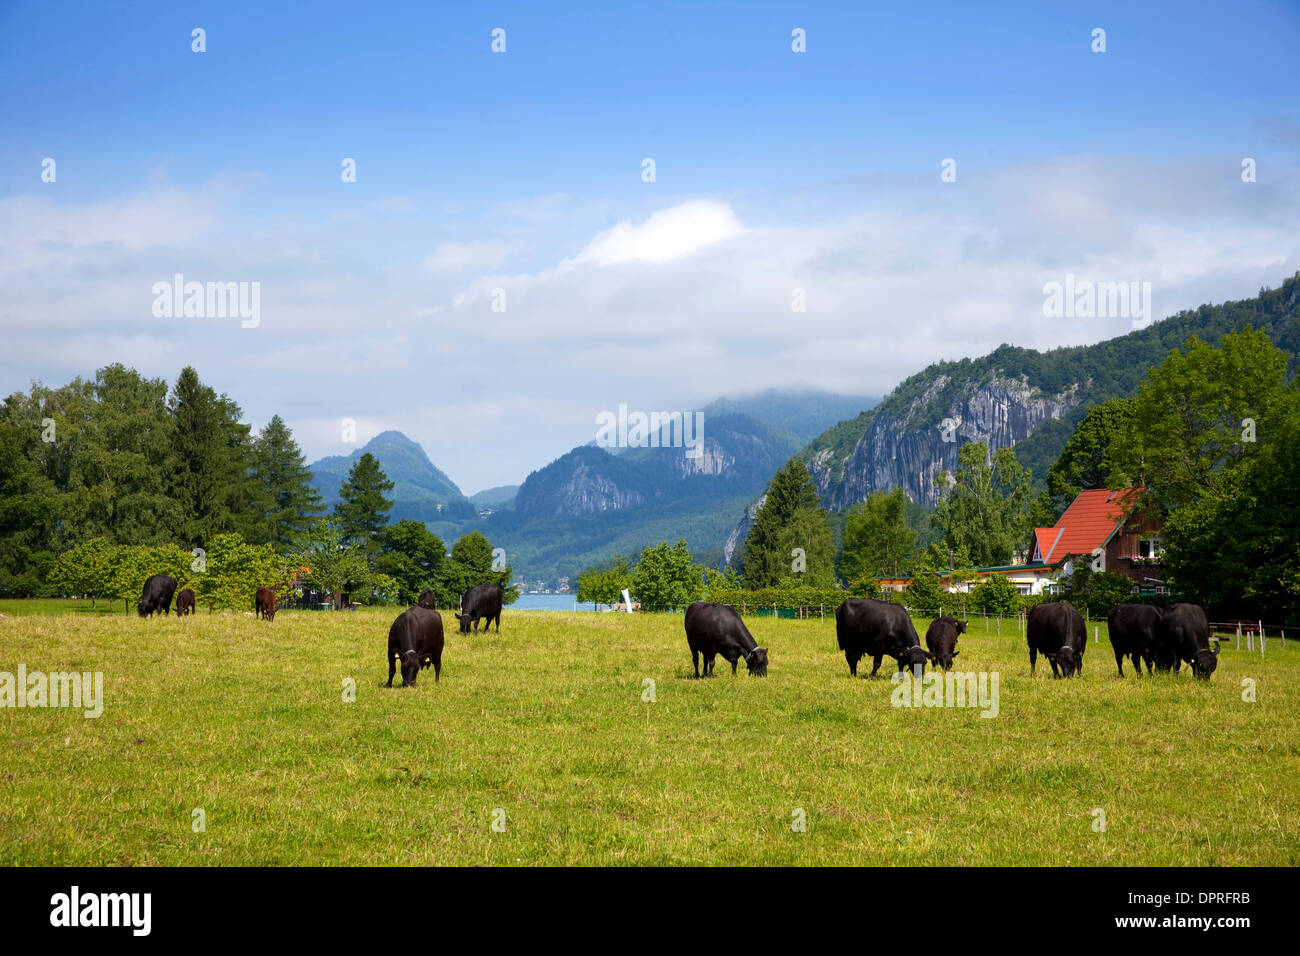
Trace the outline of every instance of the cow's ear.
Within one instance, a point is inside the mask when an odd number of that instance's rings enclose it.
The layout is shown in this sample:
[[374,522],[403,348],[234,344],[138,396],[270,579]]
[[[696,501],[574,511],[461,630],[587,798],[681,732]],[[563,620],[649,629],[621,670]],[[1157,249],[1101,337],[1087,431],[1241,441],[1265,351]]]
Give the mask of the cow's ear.
[[955,650],[952,655],[953,659],[957,656],[959,656],[960,652],[959,650]]

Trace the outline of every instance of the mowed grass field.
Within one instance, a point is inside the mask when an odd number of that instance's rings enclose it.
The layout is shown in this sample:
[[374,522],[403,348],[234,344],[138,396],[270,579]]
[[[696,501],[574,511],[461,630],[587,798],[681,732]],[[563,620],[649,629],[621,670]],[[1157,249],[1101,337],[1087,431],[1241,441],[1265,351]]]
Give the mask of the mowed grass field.
[[[0,602],[0,671],[103,671],[103,716],[87,720],[79,710],[0,708],[0,865],[579,864],[1294,865],[1300,862],[1300,646],[1270,640],[1266,657],[1224,644],[1219,669],[1208,684],[1181,676],[1118,680],[1103,624],[1099,646],[1090,641],[1082,678],[1057,682],[1043,660],[1034,679],[1015,621],[1003,621],[1001,636],[985,635],[978,617],[959,643],[961,669],[999,672],[999,714],[988,720],[975,708],[894,709],[889,679],[850,679],[832,621],[746,620],[772,657],[768,678],[751,678],[719,661],[715,679],[693,681],[681,616],[505,611],[500,635],[448,636],[440,685],[424,670],[415,689],[386,689],[386,637],[395,609],[337,613],[281,611],[271,624],[233,613],[142,621],[131,614],[52,613],[50,605]],[[1255,681],[1256,702],[1242,701],[1244,678]],[[344,702],[344,679],[356,681],[355,702]],[[206,831],[192,829],[195,808],[205,811]],[[804,833],[792,828],[798,809],[807,816]],[[647,678],[654,680],[654,702],[643,701]]]

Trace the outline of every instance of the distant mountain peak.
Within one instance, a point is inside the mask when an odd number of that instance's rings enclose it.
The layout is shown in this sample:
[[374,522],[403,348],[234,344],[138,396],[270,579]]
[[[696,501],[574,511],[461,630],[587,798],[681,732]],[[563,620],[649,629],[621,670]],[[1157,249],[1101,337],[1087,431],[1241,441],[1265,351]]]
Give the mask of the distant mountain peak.
[[353,465],[363,455],[369,453],[379,460],[381,468],[395,486],[390,494],[394,502],[390,517],[392,521],[407,519],[433,521],[474,515],[476,510],[454,482],[433,464],[422,446],[398,430],[388,429],[374,436],[364,446],[354,449],[347,455],[327,456],[309,465],[314,481],[327,505],[332,507],[339,499],[339,488]]

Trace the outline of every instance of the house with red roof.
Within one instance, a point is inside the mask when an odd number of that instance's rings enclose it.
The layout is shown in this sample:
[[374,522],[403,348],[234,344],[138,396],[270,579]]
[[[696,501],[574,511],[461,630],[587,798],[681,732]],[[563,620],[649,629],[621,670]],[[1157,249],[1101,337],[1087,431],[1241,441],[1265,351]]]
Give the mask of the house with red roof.
[[1051,528],[1035,528],[1031,561],[1058,568],[1074,558],[1086,558],[1097,570],[1112,572],[1129,578],[1140,585],[1163,586],[1162,524],[1148,508],[1142,507],[1141,487],[1117,490],[1095,489],[1082,491]]
[[[1051,528],[1035,528],[1028,562],[1024,563],[974,569],[977,575],[956,580],[947,571],[940,574],[941,587],[950,591],[972,590],[984,575],[1003,574],[1022,595],[1035,595],[1051,591],[1061,576],[1072,574],[1076,560],[1131,579],[1139,590],[1164,590],[1162,522],[1141,500],[1142,487],[1116,490],[1100,489],[1082,491]],[[881,590],[901,591],[913,580],[909,577],[877,578]]]
[[[1061,576],[1072,574],[1076,561],[1084,561],[1102,571],[1109,571],[1130,578],[1139,589],[1159,591],[1164,588],[1162,524],[1148,508],[1142,507],[1141,488],[1119,490],[1099,489],[1082,491],[1051,528],[1035,528],[1028,562],[1001,566],[977,568],[975,578],[955,581],[949,573],[941,574],[941,586],[950,591],[973,589],[982,577],[995,574],[1004,575],[1021,594],[1035,595],[1051,591]],[[883,589],[900,590],[910,582],[909,578],[882,579],[878,580]]]

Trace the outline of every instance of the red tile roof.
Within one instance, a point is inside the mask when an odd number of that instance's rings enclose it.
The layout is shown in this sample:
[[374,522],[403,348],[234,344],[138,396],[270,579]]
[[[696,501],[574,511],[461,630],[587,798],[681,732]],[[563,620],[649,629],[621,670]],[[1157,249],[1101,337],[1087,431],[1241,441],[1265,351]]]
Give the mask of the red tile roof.
[[1035,528],[1035,558],[1049,564],[1059,563],[1070,555],[1088,554],[1103,546],[1128,515],[1141,488],[1132,488],[1115,491],[1106,489],[1084,490],[1069,506],[1053,528]]

